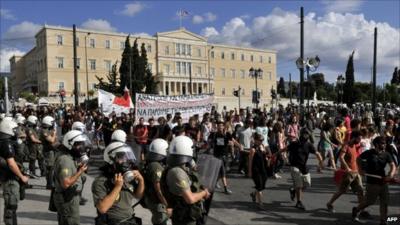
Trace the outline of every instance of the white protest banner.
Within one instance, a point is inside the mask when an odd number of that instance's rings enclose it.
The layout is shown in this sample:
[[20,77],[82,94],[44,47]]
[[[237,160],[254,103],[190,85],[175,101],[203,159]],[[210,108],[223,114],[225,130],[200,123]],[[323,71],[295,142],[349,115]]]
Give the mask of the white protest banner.
[[167,114],[172,114],[172,117],[175,113],[180,112],[183,120],[186,121],[193,115],[197,114],[201,117],[205,112],[210,112],[213,105],[214,96],[209,94],[189,95],[169,96],[165,96],[142,94],[136,94],[136,118],[143,117],[146,122],[149,118],[153,118],[156,120],[160,117],[166,117]]
[[107,92],[103,90],[99,89],[98,94],[98,104],[99,108],[102,108],[102,111],[105,116],[109,116],[113,111],[119,116],[120,116],[122,112],[127,114],[131,111],[129,110],[134,108],[131,98],[127,89],[124,90],[124,95],[120,97],[117,97],[111,93]]

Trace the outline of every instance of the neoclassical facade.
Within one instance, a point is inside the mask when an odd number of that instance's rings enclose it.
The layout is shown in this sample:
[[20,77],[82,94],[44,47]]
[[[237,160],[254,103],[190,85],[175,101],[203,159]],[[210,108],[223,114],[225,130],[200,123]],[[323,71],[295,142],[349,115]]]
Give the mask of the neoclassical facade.
[[[271,50],[248,48],[209,43],[206,38],[182,28],[177,30],[157,33],[153,36],[131,36],[132,43],[137,37],[139,46],[144,43],[146,47],[150,69],[159,82],[159,95],[174,95],[208,93],[214,93],[216,103],[221,107],[225,105],[229,108],[237,107],[238,98],[233,95],[233,91],[241,87],[241,107],[251,106],[252,91],[255,90],[255,80],[249,77],[249,68],[261,68],[264,75],[257,80],[257,86],[260,93],[260,105],[270,104],[270,91],[276,83],[276,52]],[[13,56],[10,60],[12,90],[15,97],[23,91],[33,92],[46,96],[57,96],[60,90],[64,89],[67,96],[71,96],[74,88],[73,73],[73,37],[72,28],[45,25],[36,35],[36,46],[23,56]],[[93,90],[97,80],[95,76],[106,77],[115,62],[119,65],[127,34],[121,33],[114,33],[77,29],[77,45],[78,89],[81,96],[85,96],[88,90]]]

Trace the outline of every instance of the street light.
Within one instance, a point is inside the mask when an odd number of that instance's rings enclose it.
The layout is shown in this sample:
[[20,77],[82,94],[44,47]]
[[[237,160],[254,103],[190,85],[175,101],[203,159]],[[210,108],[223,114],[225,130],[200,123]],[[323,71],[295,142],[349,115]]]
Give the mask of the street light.
[[255,95],[255,98],[253,97],[253,103],[256,103],[256,107],[258,110],[259,98],[259,94],[257,84],[257,80],[258,78],[262,78],[263,72],[262,68],[256,69],[252,67],[251,67],[249,71],[249,75],[251,78],[255,78],[255,87],[256,89],[254,93],[253,91],[253,96]]
[[210,52],[213,48],[214,50],[214,46],[211,46],[208,50],[208,85],[209,93],[211,93],[211,81],[210,66]]
[[345,78],[341,73],[337,78],[338,94],[339,92],[338,99],[338,103],[342,103],[343,99],[343,87],[345,83]]
[[[307,73],[307,80],[310,85],[310,78],[309,73],[311,70],[312,72],[316,71],[319,66],[320,62],[320,60],[318,56],[317,56],[313,58],[307,58],[307,60],[303,60],[303,59],[299,57],[296,61],[296,65],[299,70],[303,70],[305,69]],[[301,107],[302,109],[302,104],[304,101],[303,96],[305,95],[301,94],[301,100],[300,98]],[[307,87],[307,92],[309,96],[310,94],[310,86],[309,84]],[[308,108],[309,106],[309,97],[307,102]]]
[[86,67],[85,65],[86,71],[86,84],[87,88],[86,93],[86,102],[85,107],[86,105],[86,111],[88,107],[89,96],[88,92],[89,88],[88,69],[88,65],[87,50],[87,37],[92,33],[88,32],[86,36],[85,34],[85,61]]

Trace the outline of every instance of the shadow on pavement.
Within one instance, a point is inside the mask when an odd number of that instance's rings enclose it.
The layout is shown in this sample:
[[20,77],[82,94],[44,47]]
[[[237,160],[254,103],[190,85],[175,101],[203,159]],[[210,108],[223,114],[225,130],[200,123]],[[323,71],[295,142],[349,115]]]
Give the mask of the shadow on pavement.
[[[57,215],[56,213],[48,212],[17,212],[18,219],[19,218],[33,218],[39,220],[46,220],[55,222],[55,225],[57,220]],[[80,223],[83,224],[94,224],[94,217],[82,216],[80,216]],[[32,223],[30,223],[30,225],[35,225]]]

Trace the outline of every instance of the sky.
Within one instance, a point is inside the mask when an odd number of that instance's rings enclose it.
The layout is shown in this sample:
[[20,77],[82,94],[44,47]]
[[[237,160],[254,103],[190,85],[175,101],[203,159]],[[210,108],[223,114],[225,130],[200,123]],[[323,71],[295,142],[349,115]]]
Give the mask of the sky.
[[344,74],[348,58],[352,51],[355,51],[354,59],[355,77],[356,81],[370,82],[373,59],[373,28],[378,27],[377,77],[378,83],[390,82],[395,66],[400,66],[400,1],[396,0],[314,0],[298,1],[294,0],[268,1],[221,1],[215,0],[211,1],[113,1],[102,0],[80,1],[76,0],[64,1],[42,1],[0,0],[0,72],[9,71],[9,58],[13,55],[22,55],[34,47],[34,35],[45,24],[71,27],[74,23],[80,28],[136,34],[144,34],[153,35],[157,32],[179,29],[180,23],[177,13],[180,9],[189,13],[182,20],[182,26],[190,31],[207,37],[209,42],[258,48],[276,50],[278,59],[277,66],[277,76],[288,80],[288,74],[292,73],[292,80],[299,80],[299,72],[294,62],[300,56],[300,7],[304,6],[305,36],[304,58],[318,56],[322,60],[316,72],[324,73],[327,81],[334,82],[339,74]]

